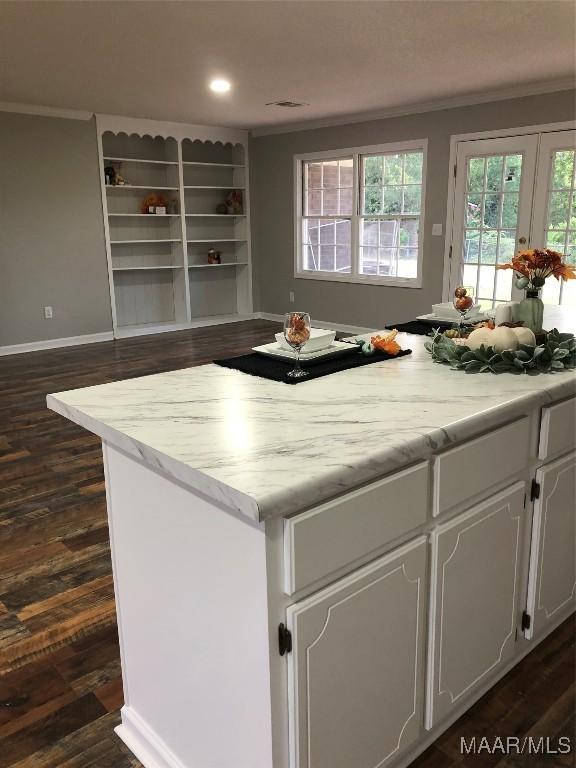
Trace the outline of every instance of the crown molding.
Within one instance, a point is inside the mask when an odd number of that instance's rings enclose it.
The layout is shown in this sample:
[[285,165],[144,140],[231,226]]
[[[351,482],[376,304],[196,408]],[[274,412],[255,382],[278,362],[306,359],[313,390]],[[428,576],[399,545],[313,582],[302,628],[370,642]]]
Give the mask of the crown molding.
[[545,83],[520,86],[503,90],[499,90],[453,97],[417,104],[395,107],[384,108],[379,110],[314,119],[286,124],[257,127],[250,130],[250,135],[255,138],[262,136],[331,127],[348,124],[369,122],[375,120],[398,117],[499,101],[575,89],[576,83],[574,79],[568,78]]
[[94,113],[85,111],[66,109],[55,107],[6,102],[0,102],[0,112],[6,112],[57,118],[81,120],[86,121],[91,119]]

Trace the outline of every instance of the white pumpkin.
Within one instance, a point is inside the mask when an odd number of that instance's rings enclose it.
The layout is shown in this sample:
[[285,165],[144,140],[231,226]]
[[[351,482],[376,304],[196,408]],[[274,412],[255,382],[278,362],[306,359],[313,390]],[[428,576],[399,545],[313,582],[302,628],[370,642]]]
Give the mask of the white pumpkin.
[[536,340],[535,336],[533,332],[530,328],[524,327],[513,327],[511,329],[515,335],[519,343],[520,344],[530,346],[536,346]]
[[478,349],[481,345],[493,347],[494,351],[499,353],[505,350],[516,350],[520,343],[518,338],[511,328],[503,326],[494,329],[490,329],[485,327],[477,329],[471,332],[468,338],[468,346],[473,350]]
[[493,331],[485,326],[474,330],[470,333],[467,339],[467,346],[472,350],[479,349],[480,345],[489,346],[493,344],[492,336]]

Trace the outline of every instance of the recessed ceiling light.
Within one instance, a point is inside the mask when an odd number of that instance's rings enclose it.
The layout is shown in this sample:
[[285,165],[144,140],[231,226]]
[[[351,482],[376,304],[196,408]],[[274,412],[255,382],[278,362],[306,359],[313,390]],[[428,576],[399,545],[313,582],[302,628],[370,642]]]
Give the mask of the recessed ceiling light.
[[210,88],[213,92],[218,93],[225,93],[229,91],[231,87],[230,81],[220,78],[215,78],[210,83]]

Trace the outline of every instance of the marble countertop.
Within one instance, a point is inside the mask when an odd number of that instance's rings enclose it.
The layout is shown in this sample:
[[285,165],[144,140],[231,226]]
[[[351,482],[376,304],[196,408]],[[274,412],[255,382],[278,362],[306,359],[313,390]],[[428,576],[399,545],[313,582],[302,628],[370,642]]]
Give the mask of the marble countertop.
[[104,441],[136,457],[212,499],[255,520],[294,513],[385,474],[516,417],[532,408],[576,393],[576,372],[534,375],[466,374],[432,362],[424,347],[425,337],[401,334],[397,337],[404,348],[412,347],[413,355],[358,368],[293,386],[256,378],[212,364],[48,395],[48,407],[101,437]]

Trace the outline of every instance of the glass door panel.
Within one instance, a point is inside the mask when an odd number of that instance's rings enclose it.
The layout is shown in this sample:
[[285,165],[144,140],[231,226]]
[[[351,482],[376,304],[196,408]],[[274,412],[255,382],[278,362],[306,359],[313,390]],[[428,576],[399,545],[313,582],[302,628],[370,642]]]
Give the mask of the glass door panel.
[[458,283],[474,287],[475,297],[484,310],[491,308],[516,296],[511,271],[498,271],[495,265],[509,261],[524,239],[527,248],[538,135],[518,137],[462,142],[458,145],[457,162],[454,231],[450,280],[450,296]]
[[[550,248],[565,254],[567,263],[576,268],[576,131],[568,130],[545,133],[541,138],[534,203],[533,226],[533,247]],[[551,277],[547,279],[541,296],[545,303],[572,307],[576,307],[576,280],[564,282]]]

